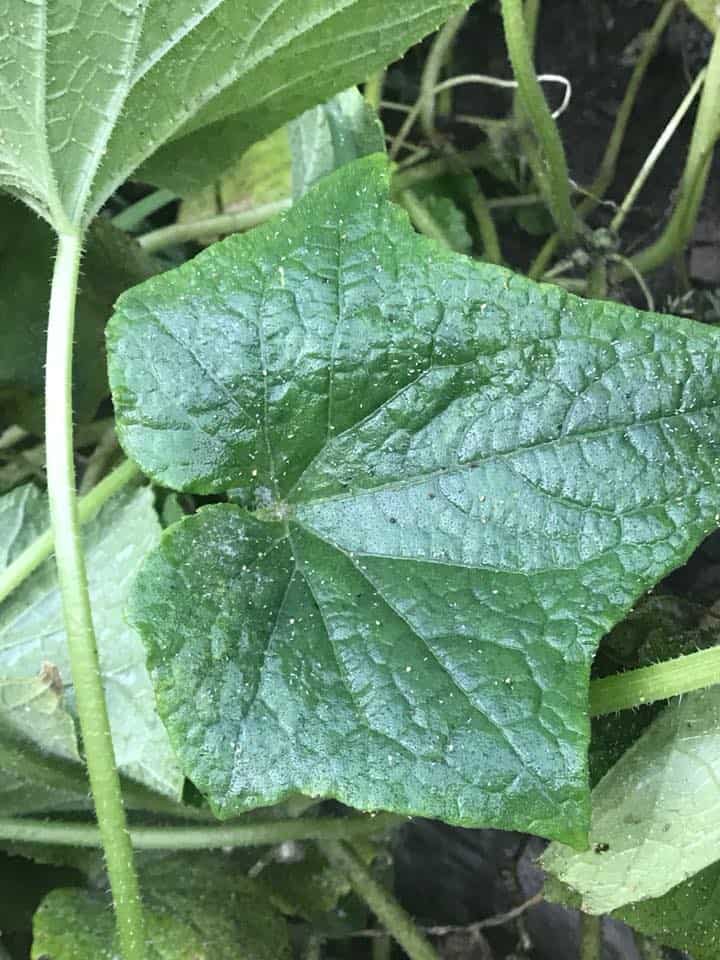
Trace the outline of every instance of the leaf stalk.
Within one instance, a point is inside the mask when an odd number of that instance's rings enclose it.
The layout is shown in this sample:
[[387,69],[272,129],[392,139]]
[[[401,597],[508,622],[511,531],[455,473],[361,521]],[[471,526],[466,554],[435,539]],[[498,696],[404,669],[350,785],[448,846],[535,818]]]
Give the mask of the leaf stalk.
[[115,907],[119,939],[125,960],[145,960],[142,908],[130,837],[128,833],[100,671],[96,639],[93,626],[83,551],[80,538],[78,505],[75,484],[72,407],[72,365],[76,297],[83,236],[79,232],[59,234],[50,298],[47,340],[46,380],[46,446],[48,495],[71,670],[90,783]]

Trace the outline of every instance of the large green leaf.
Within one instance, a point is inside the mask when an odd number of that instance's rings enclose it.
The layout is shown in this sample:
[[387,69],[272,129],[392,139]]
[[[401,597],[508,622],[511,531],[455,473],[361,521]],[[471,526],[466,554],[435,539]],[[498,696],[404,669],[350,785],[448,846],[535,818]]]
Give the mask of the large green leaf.
[[[147,866],[141,872],[144,907],[145,932],[148,960],[290,960],[290,946],[285,921],[268,903],[265,893],[246,877],[228,872],[217,856],[204,855],[169,858]],[[32,959],[50,957],[54,960],[106,960],[119,956],[112,911],[107,898],[79,889],[57,889],[47,896],[34,915]]]
[[[21,424],[42,434],[45,340],[54,249],[52,230],[31,211],[10,197],[0,194],[0,390],[0,409],[7,420]],[[89,233],[76,311],[74,389],[74,409],[78,419],[85,420],[94,415],[101,400],[108,392],[104,352],[104,326],[116,299],[122,291],[159,271],[154,262],[136,243],[103,219],[97,219]]]
[[0,29],[0,112],[3,118],[0,142],[0,182],[29,203],[61,231],[86,223],[118,185],[161,147],[173,140],[142,175],[167,183],[179,192],[212,179],[247,146],[314,104],[360,80],[404,52],[406,48],[466,4],[461,0],[409,0],[401,6],[378,0],[178,0],[170,5],[164,0],[77,0],[70,4],[61,0],[6,0]]
[[[139,637],[124,621],[123,612],[130,584],[143,557],[157,544],[160,530],[149,489],[123,492],[112,499],[85,528],[85,544],[95,625],[116,756],[121,770],[128,776],[174,799],[180,796],[183,778],[154,707],[153,694],[144,662],[144,651]],[[0,606],[0,677],[17,680],[35,675],[46,661],[59,670],[60,683],[64,682],[69,709],[74,710],[73,690],[54,561],[48,561]],[[0,499],[0,536],[6,555],[2,567],[14,557],[37,530],[48,525],[46,497],[31,486],[16,489]],[[35,739],[40,749],[47,750],[41,726],[24,731]]]
[[591,837],[593,845],[588,853],[580,853],[558,844],[551,845],[543,856],[544,869],[581,895],[583,910],[593,913],[606,913],[637,901],[658,897],[720,858],[720,688],[714,687],[687,696],[670,704],[594,789]]
[[111,380],[122,443],[145,471],[167,486],[212,494],[231,488],[237,503],[212,505],[167,530],[140,572],[130,614],[145,640],[159,709],[184,768],[223,817],[295,793],[336,797],[360,809],[378,808],[534,832],[582,844],[587,826],[588,670],[598,640],[657,579],[684,559],[716,522],[718,495],[720,352],[716,330],[612,304],[588,302],[446,251],[412,231],[403,212],[389,202],[384,158],[371,157],[342,168],[315,187],[285,217],[213,247],[192,262],[123,295],[108,329]]

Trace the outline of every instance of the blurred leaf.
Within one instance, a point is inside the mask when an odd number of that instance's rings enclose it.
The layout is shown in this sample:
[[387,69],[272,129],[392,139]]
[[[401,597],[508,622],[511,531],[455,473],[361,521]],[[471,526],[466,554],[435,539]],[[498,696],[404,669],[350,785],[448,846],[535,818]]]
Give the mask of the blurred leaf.
[[357,89],[353,87],[338,94],[327,102],[312,108],[290,122],[288,126],[292,164],[292,189],[295,200],[303,195],[312,185],[338,168],[360,157],[385,151],[384,130],[374,110],[364,99]]
[[[222,859],[217,855],[206,855],[166,858],[145,866],[141,872],[148,960],[290,960],[290,945],[285,920],[268,904],[266,894],[250,879],[223,869]],[[48,895],[35,913],[32,960],[50,957],[54,960],[109,960],[118,956],[113,913],[108,898],[80,889],[57,889]]]
[[423,201],[431,216],[440,226],[452,249],[460,253],[468,254],[472,251],[473,242],[467,228],[467,219],[464,213],[450,197],[430,194]]
[[[191,222],[221,213],[248,209],[288,197],[291,192],[291,161],[287,127],[282,127],[269,136],[250,147],[240,158],[217,182],[185,197],[181,204],[178,216],[178,223]],[[203,242],[207,245],[214,240],[206,238]]]
[[[124,490],[104,506],[98,515],[83,529],[91,598],[116,756],[122,773],[163,794],[179,800],[183,777],[155,709],[142,643],[134,630],[125,623],[124,610],[129,587],[142,560],[159,539],[160,527],[154,509],[151,489]],[[64,684],[69,711],[74,712],[73,690],[54,561],[49,560],[27,580],[0,606],[0,678],[19,680],[37,673],[46,661],[56,666],[59,676],[55,684]],[[48,523],[46,497],[35,488],[28,486],[16,489],[0,499],[0,538],[5,555],[0,569],[13,559]],[[47,750],[39,728],[25,730],[43,752]]]
[[[0,194],[0,397],[3,421],[18,423],[39,435],[43,434],[45,343],[51,277],[55,253],[55,242],[52,230],[29,209],[9,196]],[[105,362],[104,327],[115,301],[121,292],[158,272],[158,268],[133,240],[103,219],[97,219],[89,233],[82,271],[76,314],[73,409],[78,420],[91,419],[108,390]]]

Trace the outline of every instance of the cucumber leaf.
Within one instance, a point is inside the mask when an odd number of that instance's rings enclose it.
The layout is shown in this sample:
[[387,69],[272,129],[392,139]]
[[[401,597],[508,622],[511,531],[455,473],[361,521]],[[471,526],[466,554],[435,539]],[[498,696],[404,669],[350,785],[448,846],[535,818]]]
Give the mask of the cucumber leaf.
[[521,830],[583,844],[589,822],[587,680],[597,642],[650,586],[680,563],[717,523],[720,360],[718,331],[691,322],[579,299],[447,251],[413,232],[404,213],[388,201],[388,167],[383,157],[369,157],[345,166],[320,182],[285,217],[216,245],[188,264],[125,293],[108,328],[110,375],[122,444],[148,474],[167,487],[210,494],[231,490],[235,503],[211,505],[168,529],[144,564],[131,597],[130,617],[145,640],[159,711],[186,772],[223,818],[297,793],[335,797],[361,810],[385,809],[461,823]]
[[[265,892],[246,877],[223,870],[216,856],[201,855],[165,858],[144,867],[141,872],[148,960],[289,960],[291,954],[286,921],[268,904]],[[53,890],[43,901],[34,916],[32,959],[51,957],[55,960],[94,960],[118,956],[113,915],[109,898],[74,887]]]
[[292,121],[288,126],[292,164],[293,195],[297,199],[319,180],[341,166],[360,157],[385,151],[384,130],[376,114],[357,89],[353,87],[338,94],[327,102],[310,109]]
[[212,180],[246,148],[315,103],[321,102],[401,55],[413,43],[467,4],[460,0],[408,0],[401,10],[383,0],[250,0],[178,0],[170,5],[164,0],[78,0],[74,2],[7,0],[0,28],[0,110],[3,120],[0,142],[0,184],[24,200],[61,232],[83,228],[115,189],[151,157],[153,161],[138,175],[182,193]]
[[[176,800],[180,797],[184,780],[154,706],[153,695],[144,661],[144,650],[138,635],[124,622],[123,613],[131,581],[144,555],[158,543],[160,529],[150,489],[127,490],[114,497],[84,529],[90,591],[115,751],[120,769],[128,777]],[[56,670],[56,686],[63,686],[68,709],[74,713],[74,699],[55,565],[51,559],[30,577],[0,606],[0,675],[5,681],[25,679],[40,671],[46,661]],[[5,563],[10,562],[34,534],[48,525],[46,497],[31,485],[17,489],[0,499],[0,535],[6,552]],[[33,739],[42,752],[52,752],[44,725],[27,725],[24,734]]]
[[582,896],[582,910],[599,915],[635,902],[658,897],[720,859],[720,826],[717,814],[720,803],[720,688],[712,687],[672,701],[594,789],[590,851],[581,853],[558,844],[551,845],[541,860],[546,871]]

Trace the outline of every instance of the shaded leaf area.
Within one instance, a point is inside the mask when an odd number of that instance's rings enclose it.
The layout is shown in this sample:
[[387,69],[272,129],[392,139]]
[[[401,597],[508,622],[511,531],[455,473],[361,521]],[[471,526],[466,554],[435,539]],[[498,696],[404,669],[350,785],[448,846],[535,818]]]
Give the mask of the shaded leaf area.
[[[254,144],[214,183],[183,198],[178,215],[178,223],[185,223],[227,212],[240,211],[287,198],[291,193],[291,161],[287,127],[282,127],[269,136]],[[202,243],[214,242],[205,238]]]
[[544,869],[580,895],[582,909],[594,914],[607,913],[637,901],[660,897],[672,888],[720,859],[720,688],[714,687],[672,701],[594,789],[589,852],[579,853],[557,843],[550,846],[542,858]]
[[720,946],[720,863],[715,863],[666,893],[661,897],[629,905],[615,912],[615,916],[647,935],[657,939],[664,944],[692,952],[693,960],[716,960]]
[[460,0],[408,0],[401,11],[382,0],[250,0],[179,0],[169,6],[164,0],[119,0],[111,5],[102,0],[80,0],[71,6],[44,1],[30,6],[23,0],[5,0],[0,38],[4,56],[0,69],[3,136],[0,142],[0,184],[28,202],[60,231],[85,225],[112,192],[147,160],[138,176],[183,194],[211,182],[249,146],[317,102],[321,102],[401,55],[409,46],[466,5]]
[[288,129],[292,161],[292,179],[293,195],[297,199],[322,178],[343,165],[366,155],[383,152],[385,148],[384,130],[376,114],[357,89],[353,87],[338,94],[327,102],[312,108],[290,122]]
[[687,5],[692,11],[705,25],[708,29],[714,33],[718,28],[718,24],[720,20],[720,14],[718,13],[717,4],[712,0],[686,0]]
[[646,314],[612,303],[591,303],[441,249],[412,231],[404,214],[389,202],[385,159],[367,158],[341,168],[314,188],[283,219],[217,245],[187,265],[125,294],[109,327],[110,375],[122,443],[147,473],[166,486],[207,494],[232,488],[237,503],[210,506],[169,529],[142,568],[129,612],[146,643],[158,707],[184,769],[223,817],[294,793],[338,798],[351,806],[426,815],[457,823],[519,829],[582,844],[587,826],[587,674],[598,641],[657,580],[682,562],[717,521],[720,363],[716,331],[688,321]]
[[[126,624],[123,614],[129,587],[142,559],[158,542],[160,527],[153,506],[151,489],[125,490],[112,499],[83,530],[95,626],[117,760],[122,773],[160,793],[179,800],[184,780],[154,707],[152,690],[145,666],[143,645],[134,630]],[[0,691],[14,690],[15,710],[7,713],[7,695],[0,706],[0,724],[14,731],[11,741],[32,740],[39,752],[72,759],[72,722],[59,703],[52,705],[52,694],[58,697],[64,692],[68,708],[74,715],[74,697],[55,565],[51,559],[30,577],[0,606]],[[46,497],[30,485],[18,488],[0,499],[0,541],[4,555],[0,567],[6,566],[48,523]],[[0,779],[0,794],[10,789],[7,779],[12,771],[22,780],[37,781],[32,751],[27,752],[27,768],[23,767],[22,750],[18,763],[4,767]],[[17,703],[24,685],[26,699],[39,671],[45,674],[50,690],[29,702],[33,718],[24,717]],[[44,708],[48,716],[36,716]],[[62,750],[57,741],[62,732]],[[47,798],[56,806],[51,792]],[[3,749],[10,750],[10,740]]]
[[[268,903],[264,892],[251,880],[236,873],[224,872],[216,854],[163,859],[144,865],[140,877],[143,894],[147,960],[290,960],[290,945],[285,921]],[[119,956],[110,899],[92,892],[73,888],[53,890],[41,904],[34,916],[32,958],[51,957],[55,960],[97,960]]]
[[[50,287],[55,251],[53,232],[36,214],[10,197],[0,194],[0,221],[4,225],[0,237],[0,312],[3,318],[0,327],[0,421],[20,424],[38,435],[43,434],[45,346]],[[119,293],[158,272],[155,263],[137,244],[104,219],[95,222],[89,234],[77,302],[73,386],[74,413],[78,420],[88,420],[94,415],[100,402],[108,393],[105,358],[104,327]]]

